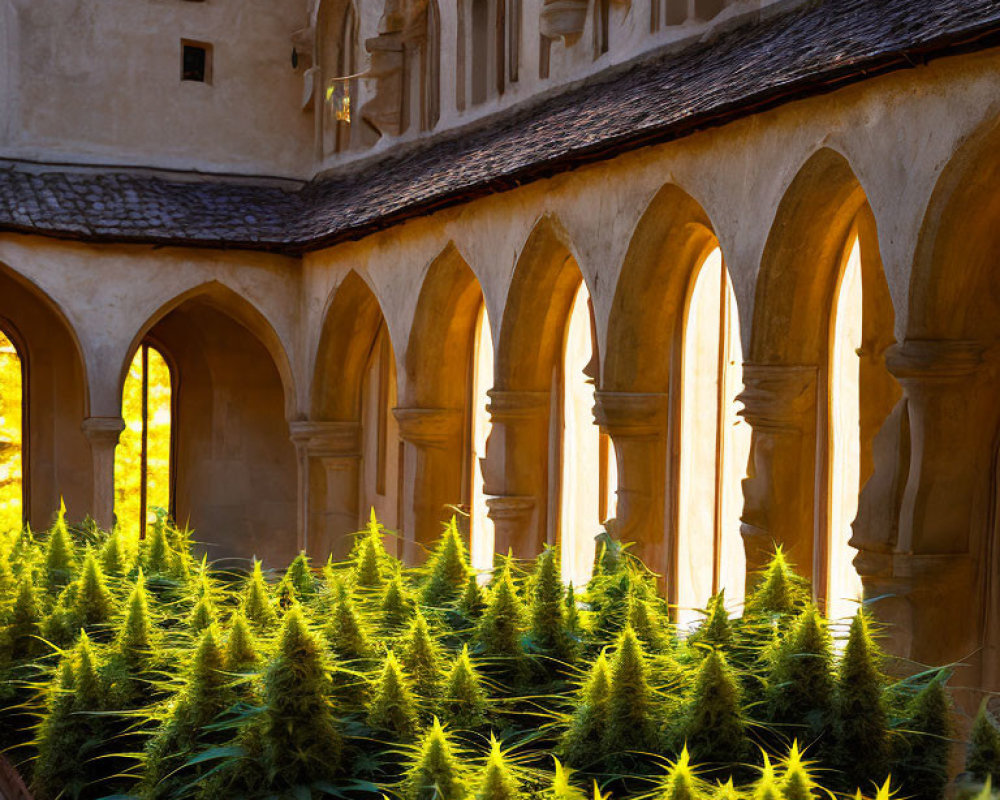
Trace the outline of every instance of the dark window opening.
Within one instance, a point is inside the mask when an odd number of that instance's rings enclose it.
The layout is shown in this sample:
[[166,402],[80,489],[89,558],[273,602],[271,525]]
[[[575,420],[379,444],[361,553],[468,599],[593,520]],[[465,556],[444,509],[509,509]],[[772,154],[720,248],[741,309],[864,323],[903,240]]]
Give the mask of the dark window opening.
[[182,42],[182,62],[181,81],[211,83],[211,46],[205,44]]

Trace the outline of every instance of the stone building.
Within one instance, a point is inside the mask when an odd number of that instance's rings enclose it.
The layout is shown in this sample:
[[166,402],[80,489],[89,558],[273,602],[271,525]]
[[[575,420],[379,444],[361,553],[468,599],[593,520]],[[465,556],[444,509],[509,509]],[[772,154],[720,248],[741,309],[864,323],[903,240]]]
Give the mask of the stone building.
[[0,0],[0,324],[24,365],[24,517],[45,526],[62,495],[72,515],[111,523],[124,377],[138,347],[150,344],[168,361],[173,379],[171,511],[196,529],[214,557],[257,555],[277,564],[299,551],[342,554],[371,507],[394,530],[402,556],[415,561],[457,505],[466,515],[477,563],[488,566],[493,549],[531,555],[546,542],[562,543],[567,578],[584,576],[601,525],[637,545],[684,614],[724,585],[733,599],[776,541],[814,582],[817,599],[844,614],[861,586],[889,623],[894,651],[921,662],[964,661],[963,685],[999,689],[1000,291],[994,281],[1000,235],[1000,10],[993,0],[389,0]]

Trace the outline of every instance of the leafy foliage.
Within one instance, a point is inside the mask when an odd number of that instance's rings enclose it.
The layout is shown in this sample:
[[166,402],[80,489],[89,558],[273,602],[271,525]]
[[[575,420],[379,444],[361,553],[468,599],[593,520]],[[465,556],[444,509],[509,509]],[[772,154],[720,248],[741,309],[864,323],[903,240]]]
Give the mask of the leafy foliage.
[[[386,552],[383,526],[372,518],[347,560],[317,569],[303,552],[282,573],[250,560],[245,572],[223,571],[192,557],[191,534],[159,516],[143,542],[125,527],[106,533],[59,523],[38,539],[28,530],[0,537],[0,738],[25,770],[40,800],[64,797],[210,798],[333,797],[348,800],[521,800],[526,798],[696,800],[799,800],[882,785],[891,771],[907,795],[937,800],[947,778],[951,709],[942,672],[897,681],[882,672],[882,656],[869,619],[859,611],[839,658],[826,622],[780,551],[762,575],[742,617],[730,618],[722,592],[709,601],[703,624],[685,639],[675,633],[655,577],[621,544],[605,536],[585,594],[562,585],[557,551],[548,549],[530,564],[503,557],[488,588],[472,570],[458,527],[452,521],[424,567],[406,567]],[[976,777],[993,776],[1000,746],[992,722],[983,715],[975,726],[969,764]],[[808,743],[809,761],[793,739]]]

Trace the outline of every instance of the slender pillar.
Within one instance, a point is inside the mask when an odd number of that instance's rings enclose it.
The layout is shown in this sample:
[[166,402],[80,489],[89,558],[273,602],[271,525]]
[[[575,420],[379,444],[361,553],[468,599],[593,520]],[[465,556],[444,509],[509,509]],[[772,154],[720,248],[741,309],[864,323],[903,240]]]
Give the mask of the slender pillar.
[[115,450],[122,432],[126,428],[122,417],[90,417],[83,420],[82,429],[91,446],[93,462],[93,499],[90,515],[101,528],[110,529],[114,520],[114,491],[115,487],[114,474]]
[[351,544],[350,535],[360,528],[360,487],[361,431],[360,424],[353,421],[303,421],[290,423],[292,440],[299,456],[299,545],[315,559],[325,559],[331,552],[336,559],[348,555]]
[[987,368],[989,355],[982,343],[958,341],[908,341],[887,351],[886,364],[903,388],[907,415],[907,435],[900,445],[908,449],[908,466],[898,514],[898,532],[891,552],[876,560],[866,556],[858,560],[868,597],[881,597],[875,608],[888,626],[890,648],[897,654],[925,663],[942,663],[974,657],[983,642],[984,609],[991,595],[993,522],[996,482],[994,455],[998,417],[996,371]]
[[502,553],[512,550],[515,556],[526,559],[536,556],[547,541],[547,519],[549,492],[549,430],[550,392],[508,391],[494,389],[489,392],[492,428],[487,443],[484,464],[484,480],[490,519],[495,523],[495,551]]
[[617,512],[614,524],[615,535],[622,541],[635,543],[638,555],[655,571],[666,576],[674,572],[673,548],[668,546],[665,524],[666,496],[667,426],[667,394],[661,393],[599,392],[595,396],[594,414],[596,423],[610,435],[616,451],[618,468]]
[[463,469],[467,462],[463,453],[463,432],[464,412],[454,409],[432,408],[396,408],[393,412],[397,420],[399,437],[404,443],[404,467],[405,485],[398,488],[403,494],[403,510],[402,529],[407,532],[404,554],[407,563],[417,563],[440,536],[443,522],[448,520],[453,513],[448,507],[462,503]]
[[739,397],[744,406],[741,414],[753,428],[747,478],[743,480],[744,507],[741,530],[745,545],[748,571],[756,571],[764,567],[775,544],[781,544],[804,576],[812,578],[816,529],[815,511],[816,481],[816,415],[817,369],[809,365],[771,365],[745,364],[743,373],[745,388]]

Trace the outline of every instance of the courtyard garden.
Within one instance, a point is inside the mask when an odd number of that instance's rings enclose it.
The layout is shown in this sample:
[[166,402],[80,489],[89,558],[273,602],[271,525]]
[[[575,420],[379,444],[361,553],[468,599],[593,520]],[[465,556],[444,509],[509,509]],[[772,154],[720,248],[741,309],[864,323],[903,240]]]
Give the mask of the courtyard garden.
[[[714,597],[693,631],[675,630],[660,580],[621,544],[601,535],[591,582],[578,588],[561,582],[557,551],[548,549],[529,564],[499,555],[491,575],[475,574],[457,525],[452,521],[421,567],[406,567],[386,551],[392,536],[373,517],[344,562],[312,563],[303,553],[288,565],[213,563],[196,556],[191,534],[159,516],[145,537],[68,525],[61,513],[49,532],[15,531],[0,540],[0,744],[38,798],[394,798],[398,800],[636,799],[661,800],[799,800],[846,796],[940,798],[948,785],[953,733],[948,668],[889,669],[875,621],[861,608],[852,620],[830,622],[810,600],[810,589],[778,549],[736,615],[724,592]],[[984,709],[975,723],[967,770],[974,781],[1000,774],[1000,736]]]

